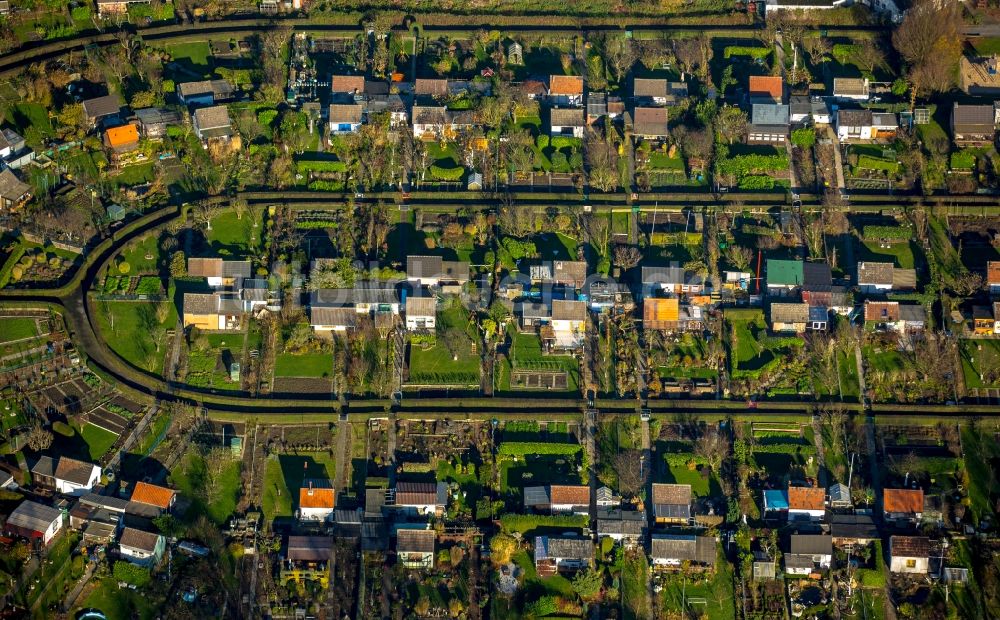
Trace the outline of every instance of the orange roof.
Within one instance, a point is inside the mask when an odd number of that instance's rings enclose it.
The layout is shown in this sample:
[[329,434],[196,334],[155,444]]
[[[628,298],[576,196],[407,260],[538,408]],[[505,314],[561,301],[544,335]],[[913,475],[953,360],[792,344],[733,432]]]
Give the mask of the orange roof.
[[113,147],[123,146],[137,142],[139,138],[136,126],[131,124],[109,129],[105,132],[105,141],[108,146]]
[[304,487],[300,489],[299,508],[326,508],[333,509],[335,506],[335,494],[333,489]]
[[550,95],[560,95],[583,94],[583,78],[579,76],[564,76],[550,75],[549,92]]
[[552,485],[550,488],[550,500],[552,504],[589,506],[590,502],[590,487],[581,485]]
[[924,500],[924,494],[922,489],[884,489],[883,494],[883,502],[884,512],[891,513],[914,514],[923,512]]
[[749,80],[749,90],[751,96],[766,95],[780,101],[783,97],[783,79],[779,76],[751,76]]
[[893,322],[898,321],[900,317],[899,306],[898,302],[882,302],[866,301],[864,307],[864,320],[870,322]]
[[987,267],[987,284],[992,285],[1000,284],[1000,261],[989,261]]
[[154,506],[164,509],[169,508],[173,499],[176,494],[174,490],[140,481],[136,483],[131,496],[131,501]]
[[825,507],[825,489],[814,487],[789,487],[788,492],[788,505],[790,510],[823,510]]
[[643,301],[643,319],[646,321],[679,321],[679,298],[648,298]]

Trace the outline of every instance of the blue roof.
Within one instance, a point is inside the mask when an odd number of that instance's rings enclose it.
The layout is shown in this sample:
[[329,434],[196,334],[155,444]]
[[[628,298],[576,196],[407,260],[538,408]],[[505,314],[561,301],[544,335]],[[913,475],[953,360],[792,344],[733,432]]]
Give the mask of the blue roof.
[[813,306],[809,306],[809,321],[814,322],[827,321],[829,318],[829,313],[826,307]]
[[789,507],[787,492],[784,490],[764,490],[764,504],[765,510],[787,510]]

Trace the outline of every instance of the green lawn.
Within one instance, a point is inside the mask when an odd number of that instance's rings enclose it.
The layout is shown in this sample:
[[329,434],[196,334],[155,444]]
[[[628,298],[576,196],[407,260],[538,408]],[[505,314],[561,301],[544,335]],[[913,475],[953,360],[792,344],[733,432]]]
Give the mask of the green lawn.
[[[665,467],[665,471],[662,482],[670,484],[691,484],[692,492],[696,497],[709,497],[721,495],[721,487],[717,477],[714,473],[710,472],[707,466],[702,465],[693,470],[684,465],[671,465],[667,463]],[[708,472],[707,476],[702,472]]]
[[990,475],[989,469],[1000,455],[1000,446],[991,432],[982,432],[987,429],[974,429],[968,426],[963,426],[961,435],[963,448],[965,452],[965,463],[969,490],[970,507],[977,523],[986,518],[993,520],[995,499],[1000,492],[1000,483],[996,482],[996,476]]
[[568,236],[561,233],[543,233],[535,236],[532,240],[542,260],[577,260],[577,253],[578,241]]
[[906,362],[898,351],[893,350],[879,351],[875,351],[868,346],[863,349],[869,368],[872,370],[889,373],[901,371],[907,366]]
[[966,389],[993,387],[1000,386],[1000,361],[1000,340],[992,339],[961,339],[959,343],[959,349]]
[[237,333],[223,333],[221,334],[206,334],[205,337],[209,344],[209,348],[202,350],[192,347],[188,354],[186,384],[197,387],[209,387],[226,390],[240,390],[240,383],[230,381],[230,376],[227,370],[219,368],[220,355],[225,359],[230,359],[238,364],[242,358],[243,343],[244,335]]
[[[201,73],[205,79],[212,75],[211,49],[208,41],[197,41],[167,45],[166,50],[185,70]],[[177,82],[192,81],[196,79],[194,75],[181,74],[177,76]]]
[[667,153],[661,152],[652,152],[649,158],[649,167],[654,170],[668,170],[684,172],[684,160],[679,156],[671,158]]
[[131,246],[122,252],[122,258],[131,265],[129,275],[154,274],[158,273],[158,263],[160,256],[159,246],[157,235],[151,234],[142,238],[133,246]]
[[262,504],[265,520],[271,522],[277,517],[291,517],[298,506],[298,495],[304,478],[333,480],[337,474],[333,457],[327,452],[301,452],[294,454],[283,454],[268,460],[265,475]]
[[841,351],[837,353],[838,359],[838,367],[840,375],[840,381],[841,395],[846,399],[857,399],[860,394],[859,378],[857,372],[857,364],[853,351]]
[[882,247],[877,241],[863,241],[859,261],[892,262],[897,268],[910,269],[916,268],[921,257],[919,250],[912,241],[904,243],[896,243],[890,244],[886,247]]
[[146,162],[125,167],[112,177],[113,183],[117,186],[129,187],[146,183],[152,181],[155,177],[155,162]]
[[0,343],[31,338],[38,336],[38,329],[35,319],[19,317],[0,318]]
[[513,368],[505,367],[501,373],[501,390],[511,390],[511,371],[518,370],[562,371],[568,372],[568,384],[567,391],[577,391],[579,382],[579,364],[575,357],[564,355],[543,355],[540,337],[530,333],[522,333],[511,330],[513,342],[511,352],[513,359]]
[[162,324],[157,322],[155,304],[150,302],[97,301],[96,305],[98,322],[102,337],[116,353],[136,367],[156,375],[162,375],[167,342],[166,330],[175,328],[177,317],[175,306],[170,304],[171,309],[166,319]]
[[332,371],[332,355],[324,353],[315,353],[313,354],[280,354],[276,356],[274,377],[328,377]]
[[80,435],[87,444],[91,460],[97,461],[108,452],[117,440],[118,435],[92,424],[89,423],[84,425],[80,431]]
[[89,594],[80,606],[81,609],[86,608],[98,609],[105,614],[108,620],[131,620],[136,617],[142,620],[151,620],[157,616],[157,610],[147,596],[138,591],[133,591],[127,588],[119,588],[113,577],[108,576],[96,582],[97,586]]
[[212,248],[214,254],[219,256],[244,257],[248,255],[252,249],[261,245],[261,238],[264,232],[264,226],[253,218],[251,214],[245,213],[240,218],[235,210],[226,210],[219,213],[212,221],[211,230],[206,230],[207,240]]
[[621,579],[624,619],[629,620],[638,620],[650,617],[648,589],[649,575],[649,565],[644,551],[640,549],[626,554],[624,559]]
[[182,493],[192,500],[192,506],[186,515],[188,519],[205,513],[214,523],[221,525],[226,522],[235,510],[241,490],[241,462],[234,457],[228,461],[228,455],[223,457],[216,471],[209,471],[209,464],[199,452],[190,452],[172,469],[168,481]]
[[500,461],[500,469],[501,491],[507,494],[516,495],[519,502],[523,497],[522,490],[524,486],[531,486],[549,484],[578,484],[580,480],[577,464],[579,457],[560,455],[528,455],[522,460],[504,459]]
[[48,115],[49,111],[46,107],[40,104],[22,102],[9,107],[6,117],[8,122],[12,124],[17,132],[25,138],[26,143],[34,148],[39,148],[44,138],[54,137],[54,133],[52,125]]
[[[478,338],[476,330],[469,322],[467,312],[457,303],[437,312],[436,344],[429,347],[411,342],[409,354],[410,382],[417,384],[446,384],[479,385],[481,365],[478,349],[474,349],[474,344]],[[456,360],[445,340],[449,332],[457,340],[453,346],[456,351]]]
[[[719,549],[714,572],[703,574],[669,574],[664,577],[664,587],[661,595],[663,608],[674,613],[682,612],[695,614],[699,617],[706,617],[712,620],[732,620],[736,614],[734,598],[733,573],[732,566]],[[704,599],[705,605],[698,604],[690,605],[686,611],[682,609],[683,600]]]

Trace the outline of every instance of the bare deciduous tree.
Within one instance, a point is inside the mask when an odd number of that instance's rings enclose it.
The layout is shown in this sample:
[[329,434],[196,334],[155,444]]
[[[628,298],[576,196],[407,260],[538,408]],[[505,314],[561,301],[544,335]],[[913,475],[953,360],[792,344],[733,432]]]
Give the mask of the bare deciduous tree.
[[618,477],[618,489],[623,495],[630,496],[638,495],[643,486],[642,467],[639,450],[623,450],[614,456],[613,461],[613,465]]
[[959,19],[957,5],[948,5],[941,7],[933,0],[920,0],[907,13],[903,21],[893,34],[892,43],[908,65],[907,77],[911,88],[911,109],[915,106],[916,98],[930,92],[942,92],[949,89],[955,82],[957,75],[957,66],[961,52],[961,42],[958,31]]
[[614,248],[614,262],[624,270],[630,269],[638,265],[642,258],[642,253],[636,246],[619,245]]

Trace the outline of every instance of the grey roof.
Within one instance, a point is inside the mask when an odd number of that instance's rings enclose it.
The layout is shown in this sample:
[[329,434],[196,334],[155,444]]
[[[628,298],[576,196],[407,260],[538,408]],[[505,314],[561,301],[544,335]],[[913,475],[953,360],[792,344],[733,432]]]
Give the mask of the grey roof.
[[94,493],[87,493],[79,498],[79,503],[97,508],[103,508],[120,513],[125,511],[129,504],[129,501],[121,498],[111,496],[101,495]]
[[536,562],[551,558],[574,559],[588,561],[592,559],[594,551],[593,540],[583,538],[569,538],[542,536],[536,536],[535,541],[535,554],[534,558]]
[[875,127],[890,127],[894,128],[898,127],[898,116],[894,113],[872,113],[872,125]]
[[159,124],[172,124],[181,122],[181,115],[175,111],[163,108],[157,108],[152,107],[140,109],[135,111],[135,115],[141,124],[145,126]]
[[606,93],[598,92],[589,92],[587,95],[587,116],[602,116],[608,113],[608,97]]
[[633,82],[633,97],[640,98],[644,97],[653,98],[655,97],[664,98],[668,95],[668,83],[666,79],[654,78],[635,78]]
[[213,294],[185,292],[183,298],[183,306],[182,310],[186,314],[200,315],[215,314],[219,311],[220,303],[219,295]]
[[25,500],[13,511],[7,519],[7,524],[27,529],[33,531],[42,532],[46,531],[51,524],[61,516],[61,512],[57,509],[29,500]]
[[249,260],[224,260],[222,263],[222,277],[231,278],[229,277],[249,278],[251,274],[251,264]]
[[89,483],[96,464],[91,463],[64,456],[60,456],[55,471],[55,475],[57,479],[67,481],[75,484],[82,485]]
[[357,525],[362,523],[361,514],[357,509],[349,509],[337,508],[334,512],[334,520],[337,524],[344,525]]
[[465,283],[469,278],[470,263],[465,261],[445,261],[441,256],[427,256],[409,255],[407,259],[407,278],[420,278],[454,279]]
[[581,127],[585,126],[584,110],[581,108],[555,108],[550,111],[550,126],[558,126]]
[[681,266],[657,267],[647,267],[643,266],[641,270],[641,279],[643,284],[701,284],[703,280],[700,276],[692,272],[686,272]]
[[857,266],[857,272],[858,283],[861,285],[871,284],[892,285],[893,281],[893,273],[894,267],[893,263],[871,262],[859,262]]
[[130,527],[125,527],[122,532],[119,538],[119,545],[141,550],[150,553],[154,552],[161,535]]
[[354,104],[331,104],[329,107],[329,121],[332,123],[360,123],[362,119],[363,105],[356,103]]
[[377,488],[374,489],[370,488],[365,490],[365,514],[366,518],[375,516],[381,517],[383,508],[385,504],[385,489]]
[[651,558],[687,560],[703,564],[714,565],[716,558],[716,539],[712,537],[685,535],[657,534],[652,537],[651,546]]
[[397,552],[401,552],[410,553],[414,552],[425,553],[434,553],[436,538],[436,531],[427,529],[420,530],[414,529],[401,529],[396,532],[397,541],[396,548]]
[[352,306],[358,304],[391,304],[399,302],[399,297],[394,284],[371,281],[356,282],[355,288],[320,289],[312,293],[312,305],[327,306]]
[[516,312],[520,314],[524,318],[551,318],[551,311],[549,306],[543,303],[527,302],[519,302]]
[[122,100],[118,94],[107,95],[83,101],[83,109],[87,118],[91,120],[95,120],[105,116],[117,115],[120,111],[122,106]]
[[757,126],[787,126],[789,123],[789,106],[782,104],[767,104],[755,103],[752,107],[751,124]]
[[809,115],[812,109],[811,100],[808,95],[794,95],[790,96],[789,109],[790,116],[803,115]]
[[333,553],[333,541],[332,537],[324,536],[288,536],[286,557],[290,560],[296,561],[317,562],[322,562],[329,561]]
[[310,325],[314,327],[321,326],[335,326],[353,327],[357,320],[357,314],[353,309],[344,307],[335,307],[315,306],[310,306]]
[[871,110],[865,109],[839,109],[837,117],[837,123],[841,126],[871,126],[873,119]]
[[770,306],[770,319],[772,323],[806,323],[809,319],[809,306],[805,303],[772,303]]
[[586,320],[587,314],[587,304],[583,301],[554,300],[552,303],[552,320],[581,321]]
[[632,117],[633,130],[634,134],[641,136],[652,136],[656,137],[669,135],[668,122],[668,110],[665,108],[637,107],[633,110]]
[[56,465],[56,461],[51,457],[45,455],[38,457],[37,461],[32,465],[30,470],[33,475],[48,477],[54,477]]
[[832,536],[836,538],[848,538],[875,539],[879,537],[878,529],[870,515],[858,514],[837,514],[835,513],[830,515],[830,527]]
[[435,316],[436,312],[437,299],[434,297],[423,297],[411,296],[406,299],[405,311],[407,315],[414,316]]
[[30,193],[31,187],[23,182],[9,169],[4,169],[0,174],[0,196],[12,202],[17,202],[23,198],[26,194]]
[[231,123],[228,108],[225,106],[213,106],[204,108],[197,109],[194,114],[195,120],[199,129],[203,131],[211,129],[229,128]]
[[828,286],[832,285],[832,273],[830,265],[825,262],[803,262],[803,284],[806,291],[812,286]]
[[679,519],[689,519],[691,515],[691,506],[688,504],[670,504],[656,503],[654,506],[654,514],[656,518]]
[[529,507],[547,505],[551,503],[549,490],[549,486],[532,486],[523,488],[523,503],[525,507]]
[[869,85],[867,80],[860,78],[834,78],[833,85],[833,94],[836,96],[868,96],[869,92]]
[[926,313],[922,304],[899,304],[899,315],[901,320],[914,323],[926,321]]
[[957,133],[985,133],[994,131],[995,127],[994,105],[963,105],[955,103],[953,107],[953,127]]
[[815,555],[827,555],[832,554],[832,537],[827,535],[797,534],[793,534],[790,538],[790,553],[794,554]]
[[603,536],[615,534],[627,536],[641,536],[645,529],[645,524],[642,520],[618,518],[619,519],[611,518],[601,519],[600,517],[597,521],[597,530],[598,536]]
[[422,106],[414,105],[412,109],[412,124],[437,124],[444,125],[447,121],[447,109],[443,106]]
[[177,85],[177,92],[182,97],[189,97],[208,94],[211,94],[215,100],[227,99],[231,97],[234,91],[233,87],[226,79],[215,79],[181,83]]

